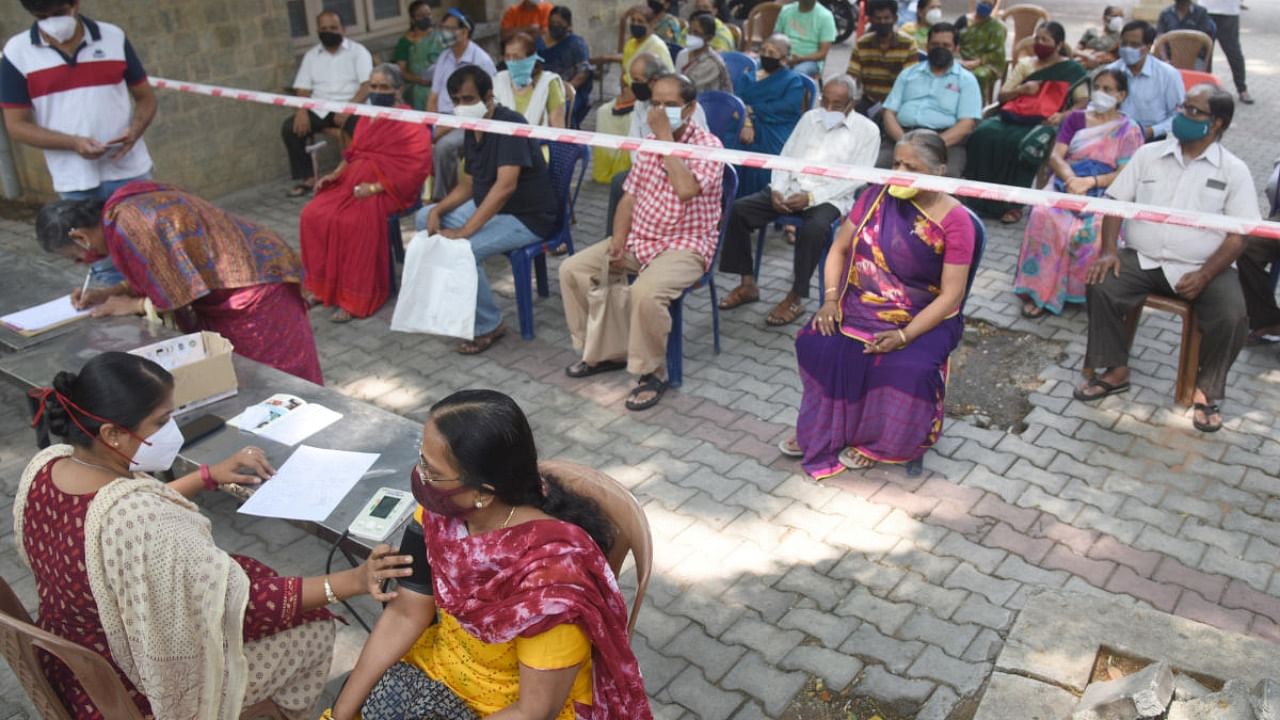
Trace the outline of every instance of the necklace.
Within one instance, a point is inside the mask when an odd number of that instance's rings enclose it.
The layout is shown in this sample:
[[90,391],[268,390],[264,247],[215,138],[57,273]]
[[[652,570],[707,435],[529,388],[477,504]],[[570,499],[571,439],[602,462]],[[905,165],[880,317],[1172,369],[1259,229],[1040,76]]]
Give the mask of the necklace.
[[87,462],[73,455],[69,458],[80,465],[101,470],[115,475],[119,475],[118,471],[103,465]]
[[499,529],[503,529],[507,528],[513,517],[516,509],[513,505],[504,522]]

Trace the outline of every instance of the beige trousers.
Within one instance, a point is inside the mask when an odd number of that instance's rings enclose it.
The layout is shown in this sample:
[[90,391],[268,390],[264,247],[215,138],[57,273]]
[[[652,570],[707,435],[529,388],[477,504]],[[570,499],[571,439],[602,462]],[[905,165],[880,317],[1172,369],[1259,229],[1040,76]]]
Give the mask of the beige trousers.
[[282,632],[245,644],[244,652],[248,665],[248,683],[244,705],[245,709],[267,699],[271,699],[290,720],[301,720],[315,717],[315,704],[324,691],[332,661],[336,634],[335,620],[309,622]]
[[[637,259],[629,253],[624,256],[621,268],[611,271],[609,281],[626,283],[626,274],[638,274],[636,281],[631,285],[626,308],[617,312],[615,317],[628,324],[624,332],[608,333],[614,340],[585,360],[593,364],[606,360],[626,360],[628,372],[635,375],[655,373],[664,368],[667,339],[672,326],[669,310],[670,303],[701,277],[705,270],[704,259],[691,250],[671,250],[660,254],[642,271]],[[607,240],[586,248],[562,262],[559,272],[566,321],[576,351],[582,352],[587,343],[588,291],[602,281],[604,264],[609,245]]]

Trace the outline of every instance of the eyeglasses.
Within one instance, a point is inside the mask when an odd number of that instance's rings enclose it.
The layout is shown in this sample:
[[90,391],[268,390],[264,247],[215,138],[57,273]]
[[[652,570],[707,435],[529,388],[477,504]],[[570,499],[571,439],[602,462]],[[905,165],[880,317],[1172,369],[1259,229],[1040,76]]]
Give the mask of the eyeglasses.
[[423,481],[432,485],[449,482],[457,482],[461,478],[444,478],[433,475],[424,456],[420,452],[417,464],[417,468],[419,476]]
[[1190,118],[1207,118],[1211,117],[1211,112],[1206,110],[1202,110],[1194,106],[1182,104],[1177,109]]

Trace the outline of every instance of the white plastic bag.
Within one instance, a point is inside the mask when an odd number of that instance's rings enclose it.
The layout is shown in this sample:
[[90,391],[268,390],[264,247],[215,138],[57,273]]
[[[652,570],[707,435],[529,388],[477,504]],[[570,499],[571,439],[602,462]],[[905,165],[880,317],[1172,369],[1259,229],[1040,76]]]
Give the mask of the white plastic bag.
[[476,261],[468,239],[450,239],[422,231],[413,237],[406,252],[400,292],[390,325],[391,331],[433,334],[474,340],[477,283]]

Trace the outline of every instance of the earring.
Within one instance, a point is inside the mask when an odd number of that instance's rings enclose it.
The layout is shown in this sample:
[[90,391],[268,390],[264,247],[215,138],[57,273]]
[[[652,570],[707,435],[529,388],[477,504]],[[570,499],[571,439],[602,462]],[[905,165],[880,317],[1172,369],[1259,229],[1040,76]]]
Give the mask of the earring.
[[480,509],[484,507],[483,502],[479,500],[478,499],[475,503],[475,507],[476,509]]

